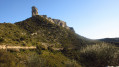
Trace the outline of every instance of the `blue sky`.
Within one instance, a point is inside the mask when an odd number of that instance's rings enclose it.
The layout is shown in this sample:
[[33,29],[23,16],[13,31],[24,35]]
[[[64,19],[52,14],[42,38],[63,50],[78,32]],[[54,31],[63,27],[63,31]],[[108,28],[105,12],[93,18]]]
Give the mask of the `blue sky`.
[[31,17],[31,8],[32,6],[36,6],[38,9],[39,15],[48,15],[46,16],[50,17],[57,19],[60,19],[68,23],[67,24],[67,25],[73,27],[78,34],[91,39],[107,38],[115,37],[119,37],[119,4],[119,0],[0,0],[0,22],[8,22],[12,23],[24,20],[30,17]]

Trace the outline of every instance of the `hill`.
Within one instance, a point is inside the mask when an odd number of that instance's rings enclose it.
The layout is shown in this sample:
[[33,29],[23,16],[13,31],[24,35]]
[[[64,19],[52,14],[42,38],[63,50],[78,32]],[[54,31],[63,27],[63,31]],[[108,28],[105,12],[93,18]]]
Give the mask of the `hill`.
[[[13,46],[13,45],[18,46],[37,46],[37,49],[33,50],[25,50],[23,49],[18,52],[14,50],[6,50],[8,51],[4,50],[0,51],[0,59],[1,61],[0,66],[3,67],[33,67],[35,63],[36,67],[42,66],[47,67],[60,67],[60,66],[64,67],[71,66],[80,67],[79,63],[77,63],[77,61],[72,59],[68,59],[73,56],[69,54],[67,55],[69,56],[65,55],[67,48],[70,49],[70,50],[79,49],[83,46],[87,44],[90,44],[95,43],[94,41],[86,38],[77,34],[71,30],[58,25],[53,23],[47,19],[38,15],[29,18],[23,21],[17,22],[15,24],[7,23],[0,23],[0,45],[4,45]],[[56,51],[52,48],[57,48],[55,49],[62,48],[62,49],[66,48],[65,50],[60,51]],[[44,47],[47,46],[47,49]],[[76,55],[78,54],[73,54]],[[57,59],[59,60],[56,60]]]
[[[66,25],[66,22],[63,21],[58,19],[53,19],[49,17],[46,16],[48,15],[38,15],[38,10],[34,5],[32,8],[32,17],[26,19],[22,21],[14,23],[15,24],[7,23],[0,23],[0,67],[44,67],[105,67],[108,65],[113,66],[111,65],[119,66],[119,49],[118,47],[111,44],[109,44],[109,41],[110,42],[117,43],[119,39],[102,39],[101,38],[99,42],[98,40],[92,40],[82,36],[76,34],[73,28]],[[102,44],[101,40],[102,41],[104,41]],[[108,42],[108,43],[104,43],[105,42],[107,42]]]
[[119,38],[106,38],[102,39],[98,39],[101,41],[109,43],[114,44],[118,46],[119,46]]
[[[7,45],[7,47],[10,46],[12,47],[13,45],[18,46],[26,47],[31,46],[36,46],[36,48],[31,50],[32,49],[20,49],[20,51],[14,50],[0,50],[0,67],[34,67],[32,66],[41,67],[82,67],[104,67],[107,65],[118,65],[119,49],[119,48],[110,44],[99,42],[101,41],[96,40],[92,40],[84,37],[77,34],[73,31],[71,30],[56,24],[43,17],[39,15],[36,15],[25,20],[18,22],[14,23],[16,24],[6,23],[1,23],[0,26],[0,45]],[[112,41],[114,42],[118,42],[118,39],[114,40]],[[111,40],[108,41],[111,42]],[[60,49],[62,50],[57,50]],[[95,60],[95,65],[94,63]],[[110,50],[112,51],[109,51]],[[106,60],[103,60],[104,59]]]
[[43,42],[50,43],[54,43],[58,45],[61,45],[62,48],[62,46],[75,47],[79,47],[84,45],[87,44],[93,43],[92,40],[86,38],[77,34],[74,32],[72,32],[72,31],[65,28],[57,25],[51,22],[45,18],[40,16],[41,15],[36,15],[38,16],[34,16],[23,21],[15,23],[15,25],[16,25],[22,30],[26,31],[28,36],[29,36],[36,42]]

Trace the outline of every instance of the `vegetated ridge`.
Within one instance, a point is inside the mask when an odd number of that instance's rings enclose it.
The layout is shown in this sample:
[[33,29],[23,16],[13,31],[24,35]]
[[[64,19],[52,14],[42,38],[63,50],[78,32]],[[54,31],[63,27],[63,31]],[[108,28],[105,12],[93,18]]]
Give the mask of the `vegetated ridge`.
[[58,44],[62,46],[60,47],[65,46],[74,47],[78,47],[83,46],[83,45],[92,43],[91,40],[79,35],[74,32],[72,32],[72,31],[65,28],[52,23],[48,20],[43,17],[42,17],[38,15],[36,16],[34,16],[23,21],[15,23],[15,25],[16,25],[21,29],[27,32],[26,34],[30,36],[35,42],[40,42],[53,43],[57,43],[58,46]]
[[98,39],[101,41],[109,43],[114,44],[118,46],[119,46],[119,38],[106,38],[102,39]]

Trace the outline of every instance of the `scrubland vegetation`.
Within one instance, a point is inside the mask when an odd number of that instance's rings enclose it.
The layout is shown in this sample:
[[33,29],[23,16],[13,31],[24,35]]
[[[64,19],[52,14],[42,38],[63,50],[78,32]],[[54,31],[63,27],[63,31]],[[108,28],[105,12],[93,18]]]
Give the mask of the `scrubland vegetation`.
[[[51,23],[51,22],[44,18],[39,16],[34,16],[23,21],[15,23],[16,24],[6,23],[1,23],[0,26],[0,45],[8,45],[31,46],[37,46],[37,49],[33,50],[20,50],[20,52],[14,51],[4,50],[0,50],[0,67],[104,67],[109,65],[110,66],[119,66],[119,47],[116,46],[108,43],[104,43],[100,41],[92,40],[86,38],[76,34],[76,33],[73,32],[64,28]],[[42,43],[54,44],[51,46],[47,46],[48,48],[41,44]],[[63,48],[63,50],[59,51],[54,50],[53,48]]]
[[118,66],[119,64],[119,48],[115,46],[109,44],[103,43],[99,44],[91,45],[87,45],[84,49],[83,47],[80,51],[80,61],[83,65],[87,67],[87,66],[90,67],[98,67],[113,66]]

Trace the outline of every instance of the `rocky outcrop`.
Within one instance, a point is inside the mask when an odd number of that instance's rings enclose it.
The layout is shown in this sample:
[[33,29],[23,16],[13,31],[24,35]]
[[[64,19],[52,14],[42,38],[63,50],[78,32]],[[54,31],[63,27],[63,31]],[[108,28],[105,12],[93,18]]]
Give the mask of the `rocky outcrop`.
[[63,21],[58,19],[53,19],[49,17],[46,16],[48,15],[40,15],[40,16],[45,18],[51,22],[63,27],[67,27],[66,22]]
[[55,22],[54,23],[60,26],[64,27],[68,26],[65,24],[67,23],[63,21],[58,19],[51,19]]
[[[63,21],[58,19],[53,19],[49,17],[46,16],[48,15],[40,15],[40,16],[45,18],[51,22],[65,28],[71,30],[73,33],[74,31],[73,27],[68,27],[66,23],[66,22]],[[32,8],[32,16],[34,16],[38,15],[38,10],[34,5]]]
[[32,8],[32,16],[34,16],[38,15],[38,10],[34,5]]
[[40,16],[45,18],[51,22],[56,24],[67,29],[72,30],[70,31],[75,32],[73,28],[74,27],[68,27],[66,23],[66,22],[63,21],[58,19],[53,19],[49,17],[46,16],[48,15],[40,15]]
[[40,16],[45,18],[50,21],[50,22],[55,23],[52,19],[52,18],[46,16],[48,15],[40,15]]

